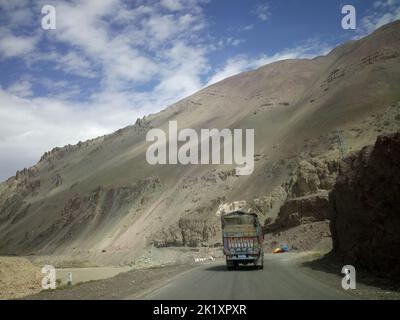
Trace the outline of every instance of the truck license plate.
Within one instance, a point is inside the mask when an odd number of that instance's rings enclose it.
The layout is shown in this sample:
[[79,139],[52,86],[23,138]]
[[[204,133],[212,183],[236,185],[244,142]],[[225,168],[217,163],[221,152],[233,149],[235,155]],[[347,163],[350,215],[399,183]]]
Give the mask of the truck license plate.
[[238,255],[238,258],[241,259],[245,259],[248,257],[245,255]]

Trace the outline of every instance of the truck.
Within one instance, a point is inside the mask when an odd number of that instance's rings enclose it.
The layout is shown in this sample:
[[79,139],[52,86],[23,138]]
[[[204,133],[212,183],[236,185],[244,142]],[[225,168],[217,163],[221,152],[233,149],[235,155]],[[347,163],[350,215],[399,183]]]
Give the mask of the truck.
[[226,258],[226,265],[229,270],[238,268],[239,264],[247,265],[248,264],[253,264],[258,269],[263,269],[264,252],[263,250],[264,236],[263,231],[256,214],[239,211],[236,211],[221,215],[222,237],[224,254]]

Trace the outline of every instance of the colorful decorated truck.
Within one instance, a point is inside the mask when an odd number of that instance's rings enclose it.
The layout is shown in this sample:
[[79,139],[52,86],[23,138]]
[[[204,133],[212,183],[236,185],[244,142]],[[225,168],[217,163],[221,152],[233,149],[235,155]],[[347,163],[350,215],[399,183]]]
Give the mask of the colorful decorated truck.
[[263,257],[264,259],[263,244],[264,240],[263,231],[256,214],[247,213],[240,211],[235,211],[221,216],[221,217],[224,252],[226,259],[227,268],[230,269],[237,268],[241,264],[254,264],[259,269],[263,269]]

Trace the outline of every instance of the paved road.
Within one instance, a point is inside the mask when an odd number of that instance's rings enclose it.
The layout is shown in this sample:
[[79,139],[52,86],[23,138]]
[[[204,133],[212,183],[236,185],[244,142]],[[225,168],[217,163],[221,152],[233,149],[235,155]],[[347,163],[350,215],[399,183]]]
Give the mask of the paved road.
[[309,275],[295,261],[295,256],[288,254],[280,255],[266,255],[264,261],[264,270],[258,270],[248,267],[243,267],[239,270],[228,271],[222,262],[200,266],[172,278],[160,288],[155,289],[137,298],[146,299],[186,300],[221,299],[324,299],[349,299],[354,298],[341,288],[340,279],[335,283],[326,284]]

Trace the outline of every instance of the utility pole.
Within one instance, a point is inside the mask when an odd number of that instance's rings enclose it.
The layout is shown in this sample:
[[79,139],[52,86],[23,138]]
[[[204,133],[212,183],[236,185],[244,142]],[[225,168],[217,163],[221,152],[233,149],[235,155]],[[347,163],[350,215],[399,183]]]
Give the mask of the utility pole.
[[341,131],[338,128],[337,131],[337,138],[338,140],[339,150],[341,154],[342,160],[346,155],[347,150],[346,145],[343,139]]

